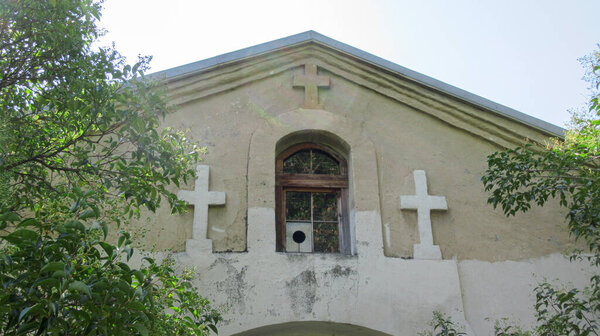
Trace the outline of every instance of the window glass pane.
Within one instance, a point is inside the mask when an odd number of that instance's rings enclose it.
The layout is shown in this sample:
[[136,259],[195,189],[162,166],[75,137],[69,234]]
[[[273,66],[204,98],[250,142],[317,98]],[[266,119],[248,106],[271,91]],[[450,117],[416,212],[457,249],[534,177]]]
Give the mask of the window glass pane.
[[313,193],[313,212],[314,220],[319,221],[337,221],[337,193]]
[[335,160],[332,156],[322,151],[314,149],[308,149],[297,152],[283,161],[283,173],[304,174],[313,174],[336,175],[340,174],[339,162]]
[[315,174],[338,175],[340,174],[339,168],[339,164],[333,157],[326,153],[318,150],[312,150],[312,157],[311,155],[312,163],[312,169],[311,173]]
[[311,220],[310,203],[310,192],[297,192],[287,191],[286,194],[286,220]]
[[338,223],[315,222],[313,223],[314,251],[317,252],[339,252]]
[[310,150],[304,150],[297,152],[286,159],[283,164],[283,173],[300,173],[307,174],[311,173]]

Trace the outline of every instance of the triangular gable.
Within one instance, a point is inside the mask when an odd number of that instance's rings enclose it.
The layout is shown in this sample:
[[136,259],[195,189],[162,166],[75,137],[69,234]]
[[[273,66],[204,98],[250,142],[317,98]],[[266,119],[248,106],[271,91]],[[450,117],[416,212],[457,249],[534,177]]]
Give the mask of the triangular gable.
[[[327,71],[421,111],[472,134],[505,147],[521,144],[524,137],[529,137],[535,142],[541,142],[547,136],[564,137],[564,129],[406,68],[312,31],[302,33],[155,73],[152,77],[161,79],[168,84],[171,101],[176,104],[183,104],[228,90],[299,67],[310,62]],[[497,118],[504,118],[536,131],[537,135],[525,134],[518,127],[507,127],[505,123],[499,123]]]

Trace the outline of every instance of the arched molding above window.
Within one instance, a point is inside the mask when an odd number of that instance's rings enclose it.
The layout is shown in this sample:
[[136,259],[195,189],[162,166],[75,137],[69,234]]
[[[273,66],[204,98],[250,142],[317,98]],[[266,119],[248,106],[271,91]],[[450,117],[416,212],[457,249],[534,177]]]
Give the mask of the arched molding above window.
[[380,210],[376,155],[374,146],[361,130],[360,124],[348,118],[323,110],[298,109],[265,119],[262,125],[253,132],[248,153],[248,221],[247,240],[249,253],[272,254],[276,249],[275,221],[276,215],[275,189],[276,175],[275,162],[278,154],[298,143],[312,142],[329,147],[346,160],[348,169],[348,207],[351,227],[356,226],[354,240],[359,253],[379,253],[383,255],[383,243]]
[[284,150],[288,150],[294,146],[303,143],[308,143],[319,144],[342,156],[347,162],[350,157],[350,145],[343,139],[337,135],[324,130],[312,129],[305,129],[288,134],[277,141],[276,146],[276,156],[279,157]]

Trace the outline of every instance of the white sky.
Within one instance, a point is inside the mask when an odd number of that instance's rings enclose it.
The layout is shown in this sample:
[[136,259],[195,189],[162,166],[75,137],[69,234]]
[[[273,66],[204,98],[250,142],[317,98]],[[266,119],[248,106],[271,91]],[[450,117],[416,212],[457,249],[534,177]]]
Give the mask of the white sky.
[[580,80],[584,72],[577,59],[595,50],[600,42],[600,1],[525,0],[395,1],[308,0],[296,1],[262,1],[106,0],[101,24],[109,31],[104,41],[114,41],[118,50],[133,62],[139,54],[153,56],[151,73],[313,29],[322,34],[408,68],[562,127],[569,118],[568,109],[584,106],[586,100],[587,84]]

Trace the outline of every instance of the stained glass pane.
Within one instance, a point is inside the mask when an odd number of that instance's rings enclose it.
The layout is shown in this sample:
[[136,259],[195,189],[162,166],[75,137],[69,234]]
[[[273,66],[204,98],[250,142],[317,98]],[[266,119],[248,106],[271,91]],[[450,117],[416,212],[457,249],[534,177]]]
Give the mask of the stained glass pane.
[[310,150],[303,150],[298,152],[297,152],[286,159],[283,164],[283,173],[294,173],[311,174],[311,165]]
[[308,149],[297,152],[286,159],[283,163],[283,173],[306,174],[315,174],[336,175],[340,174],[339,162],[335,160],[332,156],[323,151],[312,149]]
[[313,217],[315,221],[337,221],[337,194],[333,193],[313,193]]
[[340,174],[339,168],[339,164],[333,157],[326,153],[318,150],[312,150],[311,158],[312,162],[311,173],[315,174],[338,175]]
[[310,196],[311,196],[309,192],[297,192],[288,191],[286,194],[286,220],[304,220],[311,221],[310,203]]
[[326,252],[330,253],[335,252],[339,252],[338,223],[314,222],[313,225],[314,252]]

